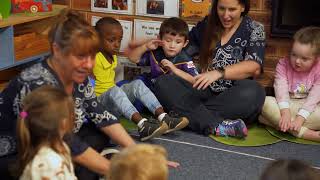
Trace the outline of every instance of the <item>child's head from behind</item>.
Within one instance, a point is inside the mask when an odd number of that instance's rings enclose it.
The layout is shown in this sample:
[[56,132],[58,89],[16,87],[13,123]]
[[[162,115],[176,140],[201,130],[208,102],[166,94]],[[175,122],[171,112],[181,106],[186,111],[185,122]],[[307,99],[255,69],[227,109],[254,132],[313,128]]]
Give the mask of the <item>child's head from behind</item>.
[[139,144],[134,146],[130,147],[115,155],[111,160],[111,165],[108,180],[137,180],[135,179],[144,180],[167,180],[168,176],[167,158],[166,150],[160,146],[157,145]]
[[170,18],[163,21],[160,27],[159,38],[163,41],[163,45],[162,45],[164,52],[167,57],[173,57],[180,53],[183,48],[188,44],[188,35],[189,31],[187,23],[183,20],[179,18],[173,17],[174,18]]
[[73,127],[74,110],[73,101],[71,97],[67,95],[64,91],[50,86],[43,86],[34,90],[23,99],[22,110],[19,115],[17,130],[19,148],[20,164],[23,167],[30,161],[42,146],[48,146],[59,153],[66,153],[66,149],[64,147],[62,138],[64,134],[71,131]]
[[111,17],[103,17],[97,22],[95,28],[100,38],[101,44],[101,49],[109,56],[116,55],[119,51],[121,43],[121,41],[123,37],[123,30],[121,25],[120,22],[115,19]]
[[297,160],[286,160],[280,159],[270,163],[264,171],[260,179],[261,180],[310,180],[314,180],[319,179],[319,175],[320,175],[317,171],[308,165],[301,161]]
[[320,56],[320,27],[305,27],[296,32],[293,38],[294,40],[290,56],[290,63],[292,67],[295,71],[302,72],[306,72],[310,70],[315,63],[317,63],[317,60]]

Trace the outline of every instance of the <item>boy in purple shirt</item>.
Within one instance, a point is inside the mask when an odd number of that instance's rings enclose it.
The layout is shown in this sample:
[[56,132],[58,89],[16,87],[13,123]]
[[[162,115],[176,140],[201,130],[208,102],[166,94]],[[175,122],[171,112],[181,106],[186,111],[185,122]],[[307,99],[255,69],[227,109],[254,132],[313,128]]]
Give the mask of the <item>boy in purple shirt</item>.
[[320,61],[320,27],[307,27],[298,31],[294,36],[294,42],[289,57],[287,58],[280,59],[277,65],[274,85],[275,93],[275,97],[266,97],[265,103],[259,121],[267,125],[269,125],[284,132],[288,132],[300,138],[316,141],[320,141],[320,93]]
[[189,43],[188,36],[189,31],[187,23],[181,19],[175,17],[164,20],[160,27],[159,38],[155,39],[148,40],[141,42],[131,42],[128,49],[128,56],[131,61],[138,64],[140,66],[151,66],[151,73],[141,75],[141,78],[145,83],[152,91],[157,91],[153,87],[153,83],[155,82],[157,77],[166,74],[174,74],[189,82],[193,84],[194,80],[194,76],[198,74],[195,66],[193,63],[192,58],[187,55],[183,49]]

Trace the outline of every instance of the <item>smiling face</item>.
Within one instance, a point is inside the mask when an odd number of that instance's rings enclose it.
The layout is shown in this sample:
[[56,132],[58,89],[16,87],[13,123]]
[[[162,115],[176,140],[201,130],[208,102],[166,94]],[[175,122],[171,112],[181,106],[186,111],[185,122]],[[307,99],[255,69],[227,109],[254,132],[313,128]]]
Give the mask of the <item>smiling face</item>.
[[121,25],[119,25],[115,24],[117,25],[110,25],[110,27],[108,28],[106,28],[106,30],[104,34],[104,50],[110,58],[113,56],[111,55],[116,55],[119,51],[121,43],[123,36],[123,31]]
[[183,48],[188,44],[188,40],[186,41],[184,36],[176,35],[175,36],[168,33],[167,33],[163,35],[162,40],[163,44],[162,47],[167,58],[168,57],[173,57],[180,53]]
[[241,20],[241,13],[244,12],[245,8],[242,4],[239,3],[239,0],[218,0],[217,9],[217,13],[219,17],[219,19],[224,29],[230,29],[240,22]]
[[76,54],[72,53],[65,55],[62,53],[58,51],[60,50],[55,49],[55,55],[54,60],[60,65],[57,67],[61,67],[59,71],[64,73],[59,73],[61,79],[67,82],[83,83],[84,81],[92,71],[93,67],[95,63],[95,56],[93,53],[92,55],[88,54]]
[[312,67],[315,63],[316,62],[316,58],[313,52],[313,47],[312,49],[311,44],[303,44],[297,41],[296,40],[293,44],[292,49],[290,56],[290,63],[293,69],[298,72],[306,72],[310,71]]

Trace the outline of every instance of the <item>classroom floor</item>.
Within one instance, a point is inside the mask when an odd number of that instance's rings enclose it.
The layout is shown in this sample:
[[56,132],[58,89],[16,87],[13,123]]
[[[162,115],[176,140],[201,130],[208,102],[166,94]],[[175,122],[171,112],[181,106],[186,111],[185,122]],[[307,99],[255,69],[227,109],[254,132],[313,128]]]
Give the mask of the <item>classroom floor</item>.
[[[202,136],[189,131],[179,131],[168,135],[164,135],[159,138],[152,139],[147,143],[159,144],[165,147],[168,152],[170,160],[178,161],[181,165],[179,169],[170,169],[170,180],[209,180],[213,179],[218,180],[258,180],[260,175],[267,164],[275,159],[282,158],[293,158],[306,161],[317,169],[320,169],[320,145],[307,145],[299,144],[283,141],[270,145],[255,147],[238,147],[221,144],[208,137]],[[133,137],[137,137],[137,132],[129,132]]]

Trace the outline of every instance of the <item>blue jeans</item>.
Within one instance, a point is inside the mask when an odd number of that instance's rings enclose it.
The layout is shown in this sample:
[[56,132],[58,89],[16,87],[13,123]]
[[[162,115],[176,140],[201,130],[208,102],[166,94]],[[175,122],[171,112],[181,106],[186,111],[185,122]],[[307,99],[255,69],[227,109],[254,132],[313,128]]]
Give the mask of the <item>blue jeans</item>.
[[122,115],[128,119],[132,119],[131,118],[133,114],[138,112],[132,103],[136,100],[140,100],[147,109],[154,114],[156,109],[162,107],[158,100],[148,87],[140,80],[135,80],[129,83],[125,84],[124,83],[121,87],[115,86],[111,88],[107,91],[99,96],[98,99],[107,109],[111,113],[117,117],[119,117]]

